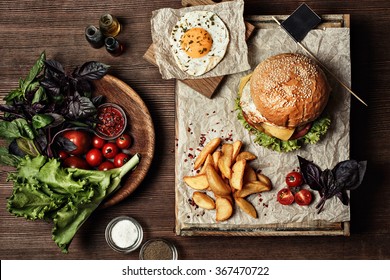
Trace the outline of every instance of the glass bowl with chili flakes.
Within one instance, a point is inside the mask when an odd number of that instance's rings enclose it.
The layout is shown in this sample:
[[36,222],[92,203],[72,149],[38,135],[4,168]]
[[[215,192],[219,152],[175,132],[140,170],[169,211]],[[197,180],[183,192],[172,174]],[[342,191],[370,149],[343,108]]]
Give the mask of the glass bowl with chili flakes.
[[112,140],[118,137],[123,133],[126,128],[127,124],[127,118],[125,113],[123,109],[118,105],[114,103],[104,103],[97,108],[97,117],[98,121],[95,128],[95,133],[100,137],[106,140]]

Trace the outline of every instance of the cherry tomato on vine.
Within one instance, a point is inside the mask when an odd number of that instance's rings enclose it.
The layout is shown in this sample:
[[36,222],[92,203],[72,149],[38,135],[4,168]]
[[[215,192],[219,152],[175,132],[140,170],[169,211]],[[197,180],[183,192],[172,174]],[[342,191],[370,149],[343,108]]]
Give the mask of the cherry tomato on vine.
[[296,187],[301,186],[303,182],[303,178],[301,173],[296,171],[294,171],[289,173],[288,173],[286,177],[286,184],[290,187]]
[[101,163],[98,168],[98,170],[103,171],[105,171],[115,168],[114,164],[110,161],[106,161],[102,163]]
[[86,160],[89,165],[94,167],[98,166],[102,163],[104,158],[103,159],[103,155],[101,151],[102,150],[100,150],[96,148],[92,148],[86,155]]
[[103,148],[104,144],[106,144],[107,141],[103,139],[96,135],[94,135],[92,139],[92,144],[94,148],[101,149]]
[[283,205],[289,205],[293,203],[294,201],[294,196],[290,189],[286,188],[282,188],[277,194],[277,201]]
[[302,206],[311,204],[312,199],[312,195],[310,191],[305,189],[302,189],[296,193],[294,197],[297,204]]
[[118,154],[119,150],[119,149],[115,143],[113,142],[109,142],[105,144],[102,149],[103,155],[104,157],[108,159],[112,159]]
[[123,153],[118,153],[114,158],[113,164],[114,162],[115,167],[122,167],[130,158],[131,157],[127,154]]
[[131,139],[130,135],[127,134],[123,134],[117,138],[116,141],[116,145],[121,149],[126,149],[130,147],[132,142]]

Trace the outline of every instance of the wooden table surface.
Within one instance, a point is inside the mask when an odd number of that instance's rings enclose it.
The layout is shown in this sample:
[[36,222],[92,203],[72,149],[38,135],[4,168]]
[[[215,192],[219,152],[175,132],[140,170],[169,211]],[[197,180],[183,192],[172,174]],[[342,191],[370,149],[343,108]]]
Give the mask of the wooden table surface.
[[[141,58],[151,43],[150,20],[152,11],[164,7],[181,8],[180,0],[132,1],[118,0],[114,1],[68,0],[60,1],[38,0],[1,0],[0,5],[0,95],[4,96],[17,85],[19,77],[23,77],[41,52],[45,50],[48,58],[59,60],[70,69],[86,61],[95,60],[111,65],[110,73],[126,82],[139,94],[149,108],[154,122],[156,137],[156,149],[151,168],[146,178],[132,195],[113,207],[94,213],[77,233],[70,247],[70,253],[63,255],[51,239],[51,224],[37,221],[33,222],[12,216],[6,209],[6,198],[11,194],[11,185],[5,182],[7,168],[1,167],[0,200],[0,259],[138,259],[138,251],[124,256],[111,250],[106,243],[104,236],[105,225],[113,218],[120,215],[133,216],[143,225],[145,239],[160,237],[173,241],[178,248],[181,259],[390,259],[390,211],[388,199],[390,195],[390,150],[389,146],[390,132],[390,56],[389,45],[390,4],[388,0],[306,1],[318,14],[351,14],[351,40],[352,82],[353,88],[370,106],[364,107],[353,98],[351,113],[351,159],[368,160],[368,169],[363,185],[351,194],[351,236],[346,237],[179,237],[174,235],[175,217],[174,213],[175,111],[175,81],[162,79],[157,69]],[[100,15],[107,12],[116,15],[124,27],[119,37],[126,45],[126,51],[119,57],[112,57],[103,49],[96,50],[90,47],[84,37],[84,28],[89,24],[97,24]],[[245,15],[291,14],[302,1],[255,1],[245,0]]]

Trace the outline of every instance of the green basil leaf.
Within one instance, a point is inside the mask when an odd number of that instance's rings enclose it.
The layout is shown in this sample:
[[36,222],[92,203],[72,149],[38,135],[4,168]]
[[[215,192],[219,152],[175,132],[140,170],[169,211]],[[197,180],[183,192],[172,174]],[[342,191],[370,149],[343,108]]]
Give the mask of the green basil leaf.
[[43,87],[42,88],[41,85],[35,93],[33,98],[32,103],[33,104],[43,101],[46,101],[47,100],[47,96],[45,91]]
[[50,124],[54,121],[54,118],[52,116],[45,114],[37,114],[32,117],[32,123],[34,128],[37,129],[45,127]]
[[46,59],[45,52],[42,52],[40,56],[33,66],[30,70],[26,78],[23,83],[23,84],[21,88],[22,92],[24,93],[29,89],[30,85],[38,75],[43,69],[44,67],[44,62]]
[[35,138],[35,134],[33,130],[26,120],[21,118],[11,121],[18,127],[19,132],[22,138],[23,137],[29,139],[33,139]]
[[39,155],[40,154],[35,145],[33,141],[33,140],[26,139],[22,138],[19,138],[15,140],[20,150],[27,154],[32,156],[35,157]]
[[4,100],[8,103],[15,99],[18,100],[22,97],[23,97],[23,92],[18,88],[16,89],[11,91],[8,95],[4,97]]
[[21,137],[21,134],[17,125],[13,122],[4,121],[0,121],[0,137],[4,139],[13,139]]

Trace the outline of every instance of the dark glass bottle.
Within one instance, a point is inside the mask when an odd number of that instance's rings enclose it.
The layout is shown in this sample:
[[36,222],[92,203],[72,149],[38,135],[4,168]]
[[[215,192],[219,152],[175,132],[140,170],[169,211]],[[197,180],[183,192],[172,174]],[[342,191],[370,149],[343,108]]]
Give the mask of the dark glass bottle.
[[124,48],[123,44],[113,37],[107,37],[105,40],[105,46],[107,51],[113,56],[117,56],[121,55],[124,49]]
[[85,30],[85,36],[87,40],[93,48],[101,48],[104,44],[104,37],[100,30],[96,27],[92,25],[88,26],[87,26]]
[[119,33],[121,30],[121,25],[117,19],[117,18],[110,14],[105,14],[103,15],[102,15],[99,22],[99,26],[102,33],[105,37],[116,37]]

